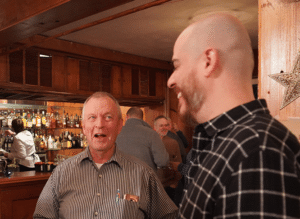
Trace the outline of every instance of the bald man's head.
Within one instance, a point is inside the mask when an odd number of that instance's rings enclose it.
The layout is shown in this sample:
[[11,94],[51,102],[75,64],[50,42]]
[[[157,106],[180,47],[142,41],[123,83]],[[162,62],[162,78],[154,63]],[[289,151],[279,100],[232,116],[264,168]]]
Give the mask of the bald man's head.
[[222,13],[212,14],[192,24],[183,31],[178,38],[174,46],[173,57],[174,71],[168,81],[168,87],[173,88],[178,95],[179,103],[179,110],[180,114],[185,116],[185,120],[201,122],[205,121],[231,108],[254,98],[252,90],[252,74],[254,64],[250,38],[245,28],[238,19],[230,15]]
[[[174,49],[177,45],[179,50],[188,53],[191,59],[196,59],[207,48],[213,48],[217,50],[220,56],[220,61],[222,66],[225,66],[230,69],[243,69],[252,74],[254,63],[250,37],[249,36],[246,29],[238,19],[230,15],[222,13],[212,14],[194,23],[184,30],[177,40]],[[247,63],[243,62],[247,59]],[[240,61],[244,63],[239,63]]]

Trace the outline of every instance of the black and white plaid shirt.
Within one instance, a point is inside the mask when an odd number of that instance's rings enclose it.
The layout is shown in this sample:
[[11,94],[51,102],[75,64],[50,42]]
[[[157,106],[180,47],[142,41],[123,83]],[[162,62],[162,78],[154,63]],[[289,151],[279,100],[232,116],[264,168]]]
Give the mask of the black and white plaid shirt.
[[197,126],[194,135],[194,143],[191,154],[192,158],[187,176],[188,185],[180,205],[179,218],[193,219],[206,218],[300,218],[300,146],[297,138],[269,114],[265,100],[256,100],[237,107],[223,114],[212,120]]

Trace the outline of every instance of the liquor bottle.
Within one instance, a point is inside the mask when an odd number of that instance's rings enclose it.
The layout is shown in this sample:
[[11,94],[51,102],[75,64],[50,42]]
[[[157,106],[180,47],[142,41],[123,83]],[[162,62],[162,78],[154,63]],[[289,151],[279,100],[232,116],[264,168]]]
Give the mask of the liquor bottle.
[[70,121],[68,113],[66,113],[66,119],[65,117],[66,123],[66,127],[69,128],[70,128]]
[[50,113],[46,113],[46,118],[45,116],[46,120],[45,127],[47,128],[51,128],[51,120]]
[[10,127],[12,126],[12,119],[11,112],[8,112],[7,119],[7,126]]
[[82,128],[82,116],[80,114],[79,119],[79,128]]
[[42,128],[46,128],[46,117],[44,109],[42,112],[41,121],[41,126]]
[[74,128],[75,127],[75,123],[73,115],[71,115],[69,121],[69,126],[70,128]]
[[53,145],[53,141],[51,135],[49,135],[47,141],[48,149],[53,149],[54,148]]
[[83,137],[84,137],[82,132],[80,132],[79,139],[81,149],[83,147],[84,147]]
[[63,128],[66,128],[66,118],[63,110]]
[[2,110],[0,113],[0,128],[4,127],[3,126],[4,114]]
[[3,115],[2,127],[8,127],[7,115],[7,111],[5,111],[4,110]]
[[41,128],[41,125],[42,121],[41,123],[41,117],[39,112],[39,108],[37,111],[36,120],[36,126],[37,128]]
[[63,124],[62,117],[58,114],[60,113],[56,112],[56,117],[55,115],[56,119],[56,127],[59,128],[63,128]]
[[27,115],[27,127],[31,129],[32,127],[32,120],[31,115],[28,110]]
[[53,114],[52,112],[51,115],[49,119],[50,121],[50,127],[52,128],[56,128],[57,127],[56,124],[56,118]]
[[27,124],[27,117],[26,119],[27,115],[26,117],[26,111],[25,113],[23,109],[23,113],[21,114],[23,114],[22,119],[23,125],[25,129],[28,127]]
[[76,128],[80,128],[79,119],[78,115],[76,114],[74,118],[75,126]]
[[36,117],[34,112],[33,111],[32,118],[32,128],[35,128],[36,126]]

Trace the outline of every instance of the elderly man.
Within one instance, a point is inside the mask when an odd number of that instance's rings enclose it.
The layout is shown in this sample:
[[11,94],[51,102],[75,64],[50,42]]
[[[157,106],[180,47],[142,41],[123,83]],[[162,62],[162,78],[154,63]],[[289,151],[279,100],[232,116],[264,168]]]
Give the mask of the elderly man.
[[296,137],[285,127],[271,116],[264,99],[254,100],[251,81],[254,62],[250,40],[246,30],[240,22],[235,17],[222,13],[210,15],[187,27],[180,35],[176,41],[173,53],[174,71],[168,81],[168,86],[174,89],[177,94],[179,103],[179,111],[185,120],[197,125],[195,129],[193,147],[188,162],[187,180],[182,201],[180,205],[179,218],[292,218],[300,218],[300,146]]
[[116,218],[120,219],[127,218],[173,218],[177,212],[176,207],[169,198],[165,192],[163,187],[153,170],[133,156],[126,155],[116,148],[115,140],[122,128],[122,120],[121,111],[118,103],[110,94],[102,92],[98,92],[89,97],[84,104],[82,113],[83,123],[82,125],[84,134],[87,136],[88,146],[85,151],[65,161],[56,167],[45,186],[40,196],[35,209],[34,218],[67,218],[71,219],[96,218]]
[[120,150],[136,157],[148,164],[152,168],[157,172],[157,167],[163,167],[168,165],[169,161],[169,156],[163,143],[160,137],[143,119],[143,112],[140,108],[136,107],[131,107],[126,114],[126,122],[116,140],[117,146]]

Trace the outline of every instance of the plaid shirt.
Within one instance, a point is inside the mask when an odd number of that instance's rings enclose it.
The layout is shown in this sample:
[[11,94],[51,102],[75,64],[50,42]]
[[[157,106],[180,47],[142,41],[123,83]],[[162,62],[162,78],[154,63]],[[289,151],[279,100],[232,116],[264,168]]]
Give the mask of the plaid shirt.
[[184,192],[184,196],[180,206],[179,218],[253,218],[300,218],[300,146],[296,137],[285,127],[269,114],[265,100],[256,100],[237,107],[221,115],[214,119],[196,127],[194,137],[194,144],[191,152],[192,158],[189,164],[189,170],[186,176],[188,184],[187,188]]

